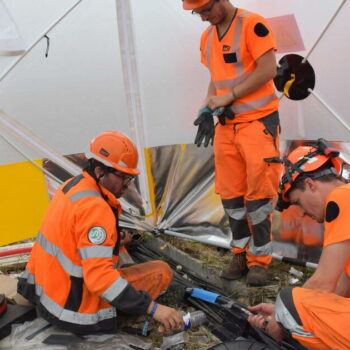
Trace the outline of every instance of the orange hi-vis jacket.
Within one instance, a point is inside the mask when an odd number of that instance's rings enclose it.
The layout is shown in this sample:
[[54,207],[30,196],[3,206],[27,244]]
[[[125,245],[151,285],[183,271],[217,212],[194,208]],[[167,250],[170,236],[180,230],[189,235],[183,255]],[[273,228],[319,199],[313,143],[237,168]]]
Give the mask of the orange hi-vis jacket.
[[[256,67],[256,60],[271,49],[275,50],[276,46],[273,35],[264,18],[257,14],[241,9],[237,9],[236,15],[226,33],[220,39],[216,26],[211,25],[202,34],[200,47],[201,51],[201,61],[209,70],[211,74],[211,79],[215,87],[217,95],[225,94],[246,79],[253,72]],[[255,91],[234,101],[232,107],[236,117],[231,121],[226,118],[226,123],[236,123],[247,122],[259,119],[278,110],[278,100],[276,96],[272,80]]]
[[38,313],[51,323],[81,334],[101,331],[115,331],[117,327],[117,310],[132,315],[146,314],[147,308],[151,302],[151,297],[145,290],[136,290],[126,279],[122,278],[119,271],[112,266],[116,263],[119,250],[119,239],[117,223],[120,206],[118,201],[108,190],[99,187],[88,173],[84,172],[82,174],[65,182],[57,191],[45,215],[25,271],[19,280],[18,292],[37,305]]
[[[345,241],[350,240],[350,183],[342,186],[337,187],[331,191],[327,198],[326,209],[325,224],[324,241],[323,245],[325,247],[329,245],[339,243]],[[344,267],[344,270],[350,279],[350,259]]]
[[295,288],[287,287],[280,292],[277,298],[275,312],[276,321],[286,329],[294,339],[298,341],[304,348],[311,350],[348,350],[350,347],[350,333],[349,329],[350,319],[350,298],[346,298],[335,294],[313,289],[309,289],[296,287]]

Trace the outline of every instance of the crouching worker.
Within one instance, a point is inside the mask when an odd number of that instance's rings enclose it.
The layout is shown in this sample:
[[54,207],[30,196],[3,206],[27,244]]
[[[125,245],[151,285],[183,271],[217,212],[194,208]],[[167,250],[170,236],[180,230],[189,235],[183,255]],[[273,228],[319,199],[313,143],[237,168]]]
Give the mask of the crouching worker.
[[292,151],[284,162],[285,170],[281,180],[279,192],[279,205],[282,210],[290,205],[298,205],[304,213],[320,223],[325,222],[323,249],[316,272],[304,283],[303,288],[288,288],[281,291],[275,305],[261,304],[251,308],[251,311],[256,311],[260,314],[249,319],[252,325],[264,327],[267,316],[272,316],[271,320],[266,327],[267,332],[279,341],[284,335],[282,329],[286,330],[301,344],[308,349],[322,350],[327,349],[349,349],[350,341],[350,247],[350,186],[341,176],[342,162],[337,151],[332,148],[326,141],[320,138],[315,146],[301,146]]
[[335,294],[312,289],[294,287],[296,288],[285,288],[280,292],[275,305],[271,304],[260,304],[249,309],[259,313],[257,316],[252,316],[248,319],[252,326],[265,329],[275,340],[282,341],[286,336],[290,336],[302,346],[301,349],[320,350],[342,350],[349,349],[350,339],[350,332],[349,328],[350,320],[350,299]]
[[163,261],[153,261],[122,268],[115,268],[118,258],[121,237],[118,226],[118,216],[122,213],[118,198],[123,194],[139,171],[137,167],[138,153],[134,144],[124,135],[115,131],[109,131],[101,134],[91,141],[89,151],[86,155],[88,159],[88,164],[82,174],[66,181],[57,191],[44,217],[26,269],[19,280],[18,292],[36,305],[38,314],[52,324],[78,334],[84,334],[96,332],[114,332],[120,324],[120,315],[150,315],[167,330],[184,328],[181,315],[174,309],[154,302],[161,292],[167,289],[173,277],[170,267]]

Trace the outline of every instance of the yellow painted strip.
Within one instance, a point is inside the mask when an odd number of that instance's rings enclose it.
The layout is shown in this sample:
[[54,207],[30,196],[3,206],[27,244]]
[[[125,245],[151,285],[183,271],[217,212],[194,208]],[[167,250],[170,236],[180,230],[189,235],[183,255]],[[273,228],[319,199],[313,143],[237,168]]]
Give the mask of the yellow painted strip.
[[148,182],[149,196],[151,208],[151,213],[146,216],[146,218],[154,216],[156,212],[155,201],[155,186],[153,177],[152,172],[152,149],[150,148],[145,148],[144,151],[146,170]]
[[[152,171],[152,148],[145,148],[144,151],[146,170],[148,182],[149,195],[150,197],[151,213],[145,216],[147,218],[154,216],[158,216],[163,214],[162,212],[162,208],[156,208],[155,197],[155,185],[153,176]],[[184,156],[187,146],[186,144],[181,144],[180,147],[180,153],[181,151],[180,157],[181,161]]]
[[[49,203],[48,195],[43,172],[28,161],[26,162],[15,163],[4,165],[0,165],[1,211],[0,220],[0,246],[34,237],[36,236],[44,213]],[[42,159],[34,161],[40,166],[42,166]]]

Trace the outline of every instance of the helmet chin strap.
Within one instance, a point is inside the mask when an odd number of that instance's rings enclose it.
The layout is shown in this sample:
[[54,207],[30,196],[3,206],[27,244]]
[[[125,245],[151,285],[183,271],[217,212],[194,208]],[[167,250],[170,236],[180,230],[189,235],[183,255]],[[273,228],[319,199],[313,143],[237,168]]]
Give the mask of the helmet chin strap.
[[100,180],[103,176],[104,178],[105,173],[103,171],[102,173],[97,176],[96,176],[95,180],[100,192],[100,193],[104,199],[105,200],[107,201],[108,197],[104,194],[101,187]]
[[104,177],[105,173],[104,172],[102,173],[98,176],[97,175],[96,180],[97,184],[99,184],[101,178]]

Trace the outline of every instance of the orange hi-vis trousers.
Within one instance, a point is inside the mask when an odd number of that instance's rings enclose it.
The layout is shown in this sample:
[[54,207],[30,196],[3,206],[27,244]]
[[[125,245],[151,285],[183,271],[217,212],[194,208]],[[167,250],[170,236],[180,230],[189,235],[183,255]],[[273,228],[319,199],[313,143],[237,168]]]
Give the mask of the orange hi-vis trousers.
[[345,350],[350,348],[350,299],[339,296],[333,293],[329,293],[311,289],[299,288],[287,288],[282,290],[276,302],[276,320],[283,325],[283,327],[291,333],[292,337],[298,341],[303,346],[311,350]]
[[135,289],[140,290],[144,290],[148,292],[153,300],[157,298],[161,292],[167,289],[173,278],[173,273],[171,269],[168,264],[164,262],[159,260],[160,261],[151,261],[126,267],[122,267],[118,269],[121,276],[129,282]]
[[216,173],[215,178],[216,191],[221,197],[223,206],[229,217],[230,225],[233,237],[232,244],[234,253],[247,252],[247,258],[248,266],[257,265],[266,268],[271,261],[272,248],[271,243],[271,213],[273,209],[272,201],[277,195],[280,174],[282,169],[281,164],[276,162],[279,155],[279,124],[278,111],[265,117],[251,122],[233,124],[229,122],[225,125],[217,124],[215,132],[214,146],[215,168]]

